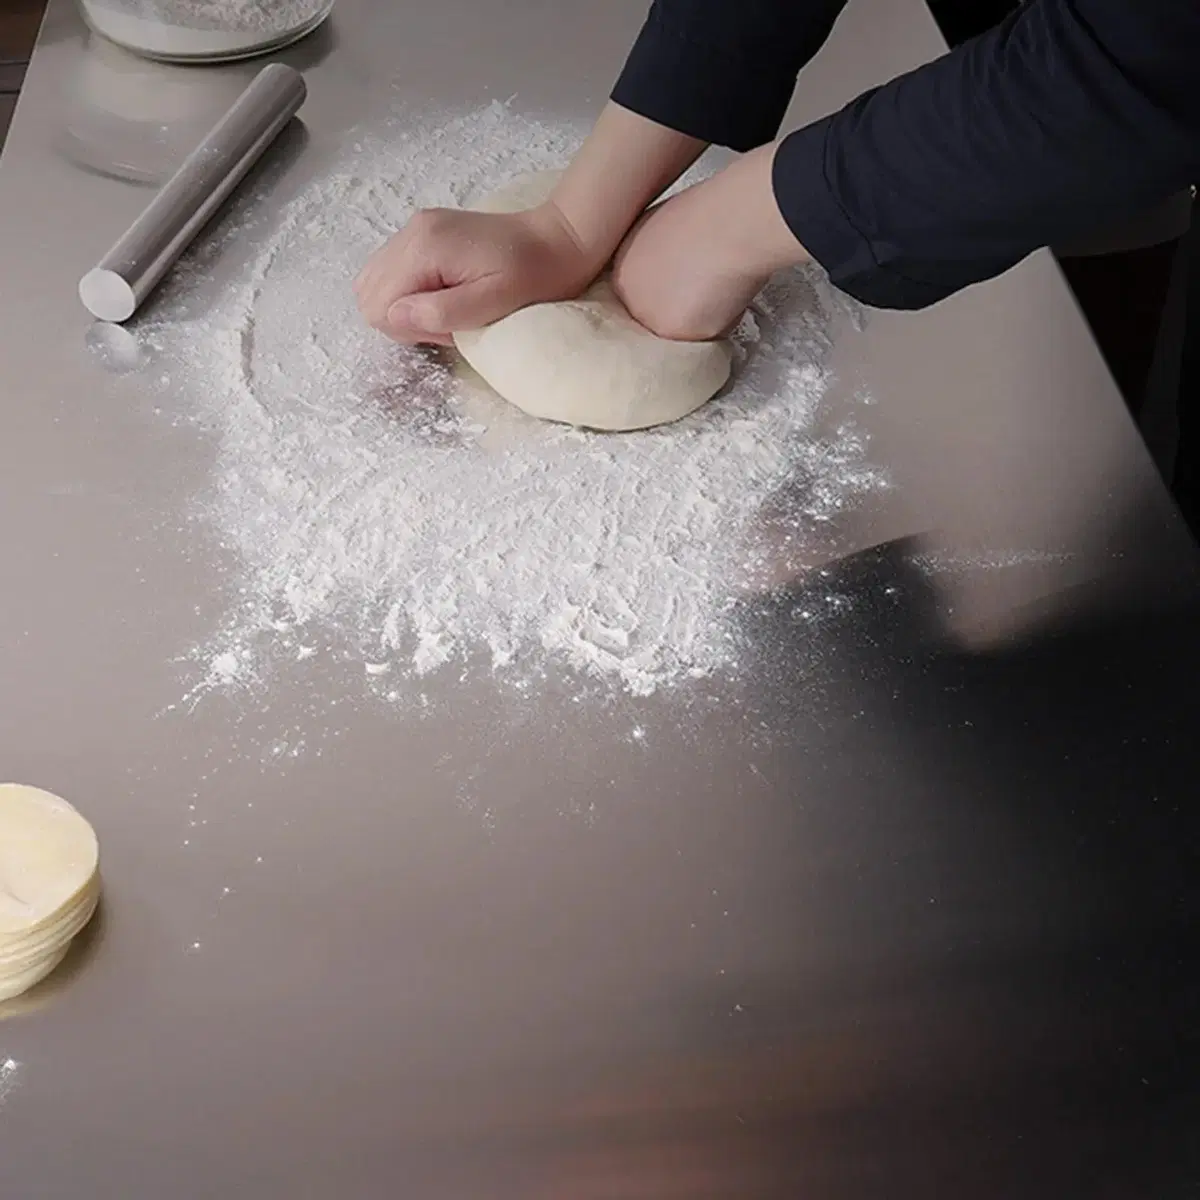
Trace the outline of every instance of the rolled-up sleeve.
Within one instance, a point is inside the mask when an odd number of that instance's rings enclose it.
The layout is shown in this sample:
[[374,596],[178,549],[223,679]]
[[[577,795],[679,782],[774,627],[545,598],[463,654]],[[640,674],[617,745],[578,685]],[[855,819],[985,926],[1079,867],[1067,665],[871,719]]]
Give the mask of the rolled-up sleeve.
[[773,174],[776,199],[792,232],[840,287],[870,305],[916,309],[1001,272],[1037,248],[1081,236],[1150,206],[1200,178],[1200,3],[1183,0],[1032,0],[1002,25],[936,61],[858,98],[840,112],[787,136],[776,153]]
[[616,103],[662,125],[713,144],[746,151],[774,140],[793,93],[798,73],[823,44],[847,0],[655,0],[611,97]]

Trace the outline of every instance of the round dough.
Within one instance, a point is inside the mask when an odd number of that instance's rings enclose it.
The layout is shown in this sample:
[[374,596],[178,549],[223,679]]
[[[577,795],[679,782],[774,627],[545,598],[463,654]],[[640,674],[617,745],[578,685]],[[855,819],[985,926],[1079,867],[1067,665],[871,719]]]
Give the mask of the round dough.
[[[576,300],[530,305],[482,329],[454,334],[454,342],[462,355],[499,395],[534,417],[610,432],[636,430],[673,422],[696,410],[720,390],[729,377],[733,356],[729,342],[682,342],[659,338],[633,319],[618,298],[604,275]],[[548,197],[561,173],[543,172],[522,177],[472,207],[484,212],[513,212],[537,205]]]
[[9,784],[0,786],[0,1001],[18,995],[49,974],[64,957],[74,937],[86,926],[96,909],[100,895],[99,852],[96,837],[90,825],[66,802],[40,789]]

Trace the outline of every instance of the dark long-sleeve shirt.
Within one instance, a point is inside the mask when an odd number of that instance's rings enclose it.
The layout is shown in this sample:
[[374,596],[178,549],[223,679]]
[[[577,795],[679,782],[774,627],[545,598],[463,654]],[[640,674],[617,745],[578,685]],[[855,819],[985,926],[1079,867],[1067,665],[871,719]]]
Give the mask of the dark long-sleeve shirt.
[[[792,232],[839,286],[870,305],[916,309],[1005,270],[1039,247],[1084,235],[1153,205],[1200,179],[1200,0],[1030,0],[1002,24],[943,57],[861,96],[842,110],[786,136],[775,155],[773,175],[776,200]],[[656,0],[613,93],[614,101],[650,119],[706,141],[744,151],[775,139],[799,72],[824,42],[846,0]]]

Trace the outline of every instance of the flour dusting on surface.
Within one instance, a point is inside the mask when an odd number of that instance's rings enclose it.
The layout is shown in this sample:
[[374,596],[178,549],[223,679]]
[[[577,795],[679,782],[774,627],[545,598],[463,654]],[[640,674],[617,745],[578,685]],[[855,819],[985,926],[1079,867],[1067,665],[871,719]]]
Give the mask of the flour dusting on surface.
[[0,1106],[2,1106],[10,1094],[14,1091],[18,1084],[20,1075],[20,1064],[11,1058],[2,1058],[0,1062]]
[[1074,555],[1061,551],[1026,550],[985,550],[973,554],[930,551],[913,556],[913,564],[930,575],[949,574],[961,574],[984,571],[1006,570],[1014,568],[1048,566],[1057,566],[1071,561]]
[[802,530],[827,522],[885,480],[866,463],[864,440],[850,424],[818,437],[816,417],[828,383],[829,330],[843,303],[817,274],[797,274],[767,291],[737,332],[741,361],[728,391],[683,422],[638,434],[599,434],[536,422],[496,398],[458,363],[428,349],[396,347],[363,325],[348,285],[367,256],[418,207],[462,205],[518,173],[563,165],[585,131],[526,119],[497,103],[467,116],[428,124],[400,119],[387,137],[355,150],[286,209],[238,280],[199,317],[171,301],[139,335],[165,359],[178,358],[188,417],[216,438],[213,479],[192,515],[216,536],[233,563],[228,620],[195,654],[194,699],[209,691],[261,686],[282,666],[323,653],[356,660],[368,680],[487,668],[518,682],[556,667],[642,696],[678,682],[736,669],[739,656],[737,606],[754,566],[751,545],[765,509],[786,492],[786,518]]

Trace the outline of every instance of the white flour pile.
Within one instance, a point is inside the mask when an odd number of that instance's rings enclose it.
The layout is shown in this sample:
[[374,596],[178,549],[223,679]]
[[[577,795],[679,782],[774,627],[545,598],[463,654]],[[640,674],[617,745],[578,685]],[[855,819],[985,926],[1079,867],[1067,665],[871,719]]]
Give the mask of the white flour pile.
[[521,172],[563,164],[579,141],[581,130],[532,122],[496,104],[469,116],[424,128],[406,123],[378,144],[358,145],[335,172],[289,207],[237,284],[198,322],[170,310],[144,335],[168,357],[179,357],[191,412],[220,442],[211,491],[201,498],[199,515],[239,563],[228,626],[200,653],[204,689],[264,682],[282,661],[326,653],[357,656],[367,673],[422,674],[482,656],[496,672],[524,681],[556,663],[639,693],[736,666],[738,647],[731,611],[751,567],[749,549],[763,508],[788,484],[788,514],[798,527],[828,519],[882,480],[863,463],[861,442],[848,427],[826,442],[813,437],[814,417],[826,385],[827,326],[836,301],[825,286],[803,278],[771,293],[742,333],[755,347],[727,394],[678,425],[637,434],[596,435],[535,422],[456,376],[457,370],[429,351],[396,347],[362,325],[349,286],[366,256],[418,206],[457,205]]

